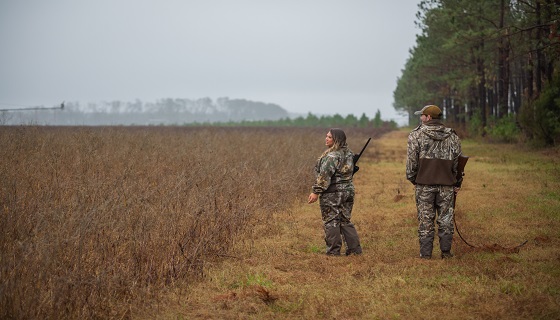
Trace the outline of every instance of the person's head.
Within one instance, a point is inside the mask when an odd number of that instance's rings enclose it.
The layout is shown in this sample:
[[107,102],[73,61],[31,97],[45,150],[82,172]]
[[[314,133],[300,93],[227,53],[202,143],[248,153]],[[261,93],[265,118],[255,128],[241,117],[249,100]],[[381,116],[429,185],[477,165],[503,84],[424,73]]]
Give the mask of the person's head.
[[442,113],[441,109],[438,106],[434,105],[426,105],[420,110],[415,112],[415,115],[420,115],[420,118],[423,123],[433,119],[441,119]]
[[327,134],[326,139],[326,146],[335,150],[336,150],[342,147],[346,144],[346,136],[343,130],[338,128],[331,128]]

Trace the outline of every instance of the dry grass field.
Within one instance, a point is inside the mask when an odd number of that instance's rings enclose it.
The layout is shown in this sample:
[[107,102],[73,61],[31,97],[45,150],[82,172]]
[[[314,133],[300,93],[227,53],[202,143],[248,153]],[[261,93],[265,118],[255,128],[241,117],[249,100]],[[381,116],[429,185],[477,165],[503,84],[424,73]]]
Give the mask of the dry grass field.
[[[365,252],[362,256],[328,257],[323,254],[324,244],[318,204],[306,205],[315,159],[323,149],[325,129],[198,128],[86,128],[0,127],[0,319],[76,319],[80,318],[189,319],[560,319],[560,163],[558,150],[524,150],[520,146],[463,141],[463,152],[471,157],[467,165],[464,186],[458,197],[456,217],[462,236],[477,248],[471,248],[455,236],[454,259],[419,260],[413,187],[404,178],[407,130],[383,134],[369,130],[347,130],[350,147],[357,152],[368,136],[373,136],[355,179],[357,193],[353,216]],[[507,249],[528,240],[518,251]]]
[[[166,291],[187,287],[204,275],[209,264],[224,259],[241,239],[252,239],[257,226],[271,221],[272,213],[286,211],[298,197],[308,191],[314,160],[323,148],[324,129],[181,128],[159,127],[46,127],[23,126],[0,128],[0,319],[131,318],[136,310],[157,305]],[[364,137],[366,133],[352,135]]]

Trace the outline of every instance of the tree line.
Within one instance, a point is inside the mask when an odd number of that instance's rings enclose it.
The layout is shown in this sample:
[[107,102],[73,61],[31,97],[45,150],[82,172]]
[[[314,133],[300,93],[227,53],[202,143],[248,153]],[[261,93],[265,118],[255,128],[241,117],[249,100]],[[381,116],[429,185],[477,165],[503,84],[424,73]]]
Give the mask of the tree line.
[[63,108],[52,108],[38,107],[32,109],[41,111],[26,111],[30,108],[15,108],[8,112],[0,112],[0,125],[7,124],[72,125],[178,125],[183,123],[225,121],[260,120],[276,120],[290,116],[288,112],[279,105],[243,99],[230,99],[226,97],[219,98],[214,101],[209,97],[197,99],[173,98],[160,99],[155,102],[143,102],[138,99],[134,101],[125,101],[115,100],[111,101],[91,102],[84,104],[77,102],[66,102]]
[[409,114],[409,123],[417,123],[417,118],[412,112],[427,104],[436,104],[442,108],[447,121],[464,128],[471,135],[493,135],[507,140],[518,133],[541,145],[557,145],[560,141],[560,75],[558,69],[560,58],[560,0],[423,0],[419,5],[416,24],[420,30],[393,95],[395,109]]
[[325,115],[319,116],[309,113],[305,116],[300,116],[293,118],[288,117],[277,120],[247,120],[239,121],[217,122],[210,123],[206,122],[202,123],[187,124],[187,125],[206,126],[249,126],[259,127],[263,126],[270,127],[321,127],[325,128],[340,127],[349,128],[347,127],[362,128],[388,128],[395,129],[399,125],[394,121],[388,121],[382,120],[380,111],[378,109],[375,115],[371,120],[364,112],[359,118],[352,114],[345,116],[339,114],[331,115]]

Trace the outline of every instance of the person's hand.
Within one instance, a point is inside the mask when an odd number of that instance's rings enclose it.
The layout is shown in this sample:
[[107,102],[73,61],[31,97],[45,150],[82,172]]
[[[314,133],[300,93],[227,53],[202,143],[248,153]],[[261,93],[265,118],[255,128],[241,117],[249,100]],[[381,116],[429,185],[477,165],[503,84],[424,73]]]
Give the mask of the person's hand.
[[462,188],[458,187],[454,187],[454,193],[457,194],[460,190]]
[[311,193],[308,198],[308,204],[310,204],[316,202],[318,198],[318,194],[312,193]]

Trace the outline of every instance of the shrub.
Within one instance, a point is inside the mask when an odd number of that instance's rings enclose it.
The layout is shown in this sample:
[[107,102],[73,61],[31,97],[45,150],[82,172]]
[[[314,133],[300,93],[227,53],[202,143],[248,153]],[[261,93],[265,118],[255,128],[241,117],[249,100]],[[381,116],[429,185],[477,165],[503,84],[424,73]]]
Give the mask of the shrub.
[[533,102],[525,103],[521,110],[520,121],[524,132],[535,144],[540,145],[551,146],[558,145],[560,138],[560,73],[555,76],[553,81],[543,90],[538,99]]
[[479,137],[482,136],[483,132],[482,120],[481,117],[480,112],[478,109],[472,116],[467,123],[468,123],[468,132],[469,136],[475,137]]
[[486,128],[488,138],[494,141],[511,143],[519,140],[520,129],[516,122],[515,116],[509,115],[497,120],[494,124]]

